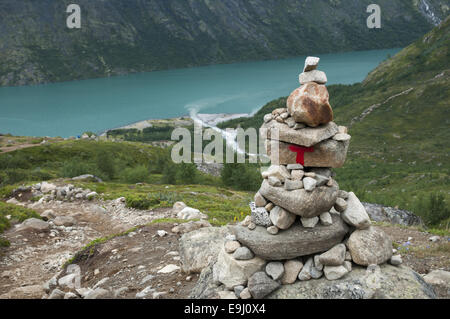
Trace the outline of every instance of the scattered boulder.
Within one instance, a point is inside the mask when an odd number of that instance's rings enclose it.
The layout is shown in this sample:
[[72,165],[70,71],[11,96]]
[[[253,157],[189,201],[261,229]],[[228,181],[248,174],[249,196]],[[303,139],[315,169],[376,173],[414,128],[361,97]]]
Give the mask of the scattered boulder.
[[201,221],[192,221],[185,223],[183,223],[179,225],[174,227],[171,231],[176,234],[184,234],[203,228],[208,227],[212,227],[212,226],[209,222],[204,220],[199,220]]
[[76,221],[73,217],[69,216],[57,216],[53,221],[53,223],[57,226],[71,227],[72,226],[76,224]]
[[48,223],[42,220],[35,218],[30,218],[26,220],[18,227],[18,231],[27,230],[39,232],[48,232],[50,227]]
[[54,219],[56,217],[53,211],[54,210],[46,210],[40,215],[41,217],[44,221],[48,221]]
[[185,220],[198,219],[206,219],[209,217],[208,216],[202,213],[197,209],[195,209],[190,207],[186,207],[180,211],[177,215],[177,218]]
[[185,208],[188,206],[183,202],[175,202],[173,206],[172,211],[174,214],[178,214],[180,212]]

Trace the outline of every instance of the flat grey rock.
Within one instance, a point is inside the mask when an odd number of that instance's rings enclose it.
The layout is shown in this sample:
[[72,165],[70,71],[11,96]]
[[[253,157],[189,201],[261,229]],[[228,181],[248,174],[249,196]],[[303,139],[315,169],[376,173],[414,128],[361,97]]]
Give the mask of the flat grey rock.
[[313,191],[309,192],[304,189],[295,190],[287,192],[284,188],[273,187],[265,180],[262,184],[260,192],[264,197],[276,205],[281,207],[292,213],[303,217],[310,218],[318,216],[324,212],[330,211],[330,210],[334,205],[336,201],[338,192],[338,185],[333,180],[333,186],[330,187],[326,186],[316,187]]
[[318,225],[312,229],[304,228],[300,223],[296,223],[287,230],[281,231],[275,236],[268,233],[265,227],[257,227],[252,231],[245,227],[239,226],[232,226],[232,230],[239,242],[249,248],[255,255],[267,260],[286,260],[308,255],[325,252],[341,242],[348,231],[348,227],[338,215],[333,215],[333,224],[329,226]]

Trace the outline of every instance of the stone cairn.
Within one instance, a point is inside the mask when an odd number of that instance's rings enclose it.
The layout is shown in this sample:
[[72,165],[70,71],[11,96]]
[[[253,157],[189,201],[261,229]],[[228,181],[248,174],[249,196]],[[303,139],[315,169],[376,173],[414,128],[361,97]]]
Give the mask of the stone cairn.
[[382,230],[373,226],[364,207],[354,193],[340,190],[331,168],[343,167],[351,138],[346,127],[336,125],[333,121],[333,114],[326,85],[327,79],[325,72],[317,70],[320,58],[308,57],[299,79],[301,86],[292,93],[287,101],[287,108],[277,109],[265,116],[261,132],[272,166],[262,173],[264,180],[251,205],[252,215],[239,225],[233,226],[234,235],[228,236],[213,269],[214,280],[225,286],[224,296],[234,290],[235,296],[243,299],[264,298],[282,285],[293,284],[298,280],[303,281],[325,277],[329,280],[338,280],[351,271],[353,263],[365,267],[382,264],[388,261],[395,265],[401,264],[401,256],[393,256],[392,242]]

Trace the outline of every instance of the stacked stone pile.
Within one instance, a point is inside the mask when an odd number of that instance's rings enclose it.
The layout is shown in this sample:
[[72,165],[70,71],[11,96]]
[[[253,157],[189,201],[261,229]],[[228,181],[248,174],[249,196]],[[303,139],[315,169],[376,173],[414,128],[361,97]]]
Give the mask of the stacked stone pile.
[[308,57],[303,72],[299,77],[301,86],[292,93],[287,101],[287,108],[277,109],[265,116],[261,131],[272,166],[262,173],[264,180],[251,205],[252,215],[239,225],[233,227],[234,236],[227,240],[213,269],[214,280],[224,285],[226,289],[235,291],[237,298],[264,298],[282,285],[294,284],[297,280],[304,281],[325,277],[329,280],[337,280],[352,271],[353,262],[360,266],[379,265],[391,260],[396,266],[402,262],[398,255],[393,257],[392,242],[383,231],[373,226],[364,207],[354,193],[340,190],[333,169],[344,165],[351,137],[346,128],[335,124],[326,86],[327,79],[324,72],[317,70],[319,58]]

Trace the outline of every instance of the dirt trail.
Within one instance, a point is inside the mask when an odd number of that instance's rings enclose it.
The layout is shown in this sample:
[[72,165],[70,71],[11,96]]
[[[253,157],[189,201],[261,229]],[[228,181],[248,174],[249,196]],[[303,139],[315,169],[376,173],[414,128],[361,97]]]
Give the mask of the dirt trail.
[[[140,211],[126,208],[124,202],[117,201],[83,201],[67,202],[53,201],[40,204],[29,202],[21,203],[25,206],[31,207],[40,214],[51,208],[55,216],[72,216],[76,221],[74,225],[67,227],[54,225],[50,220],[50,231],[40,233],[28,230],[19,230],[17,225],[4,233],[4,237],[11,242],[11,247],[0,249],[0,298],[23,297],[25,287],[32,287],[41,285],[51,278],[60,270],[62,265],[78,251],[92,240],[125,231],[135,226],[146,224],[156,219],[174,217],[170,209],[161,209],[153,211]],[[30,294],[35,298],[41,298],[43,293],[38,288],[34,287],[32,292],[27,290],[25,296]],[[14,291],[18,286],[23,288]]]

